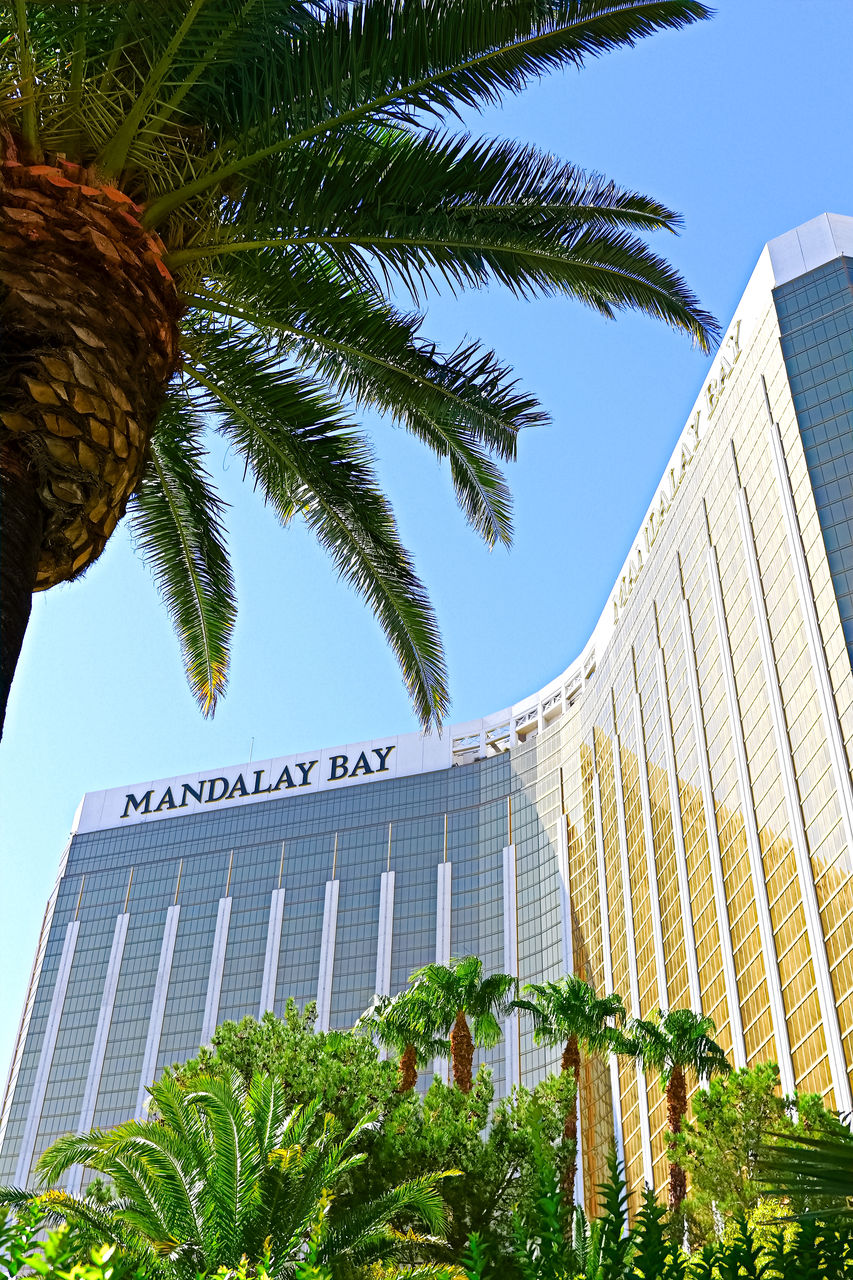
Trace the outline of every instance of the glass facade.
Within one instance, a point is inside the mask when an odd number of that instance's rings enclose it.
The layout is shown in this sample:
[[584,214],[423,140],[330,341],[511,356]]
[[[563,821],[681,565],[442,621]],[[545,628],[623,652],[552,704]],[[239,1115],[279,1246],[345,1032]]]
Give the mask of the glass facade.
[[[101,817],[73,835],[45,918],[0,1127],[0,1180],[24,1183],[43,1146],[68,1129],[115,1123],[141,1109],[146,1080],[194,1051],[218,1021],[317,999],[323,1026],[350,1027],[377,989],[400,990],[412,970],[430,960],[477,952],[490,970],[512,968],[524,982],[554,979],[568,968],[623,996],[633,1015],[686,1005],[713,1017],[722,1046],[736,1066],[776,1059],[785,1087],[819,1092],[831,1106],[850,1110],[853,1055],[853,790],[850,757],[853,723],[853,220],[825,217],[768,245],[730,326],[604,614],[583,653],[552,685],[512,708],[450,731],[440,754],[393,777],[354,777],[360,785],[263,795],[217,807],[208,800],[184,814],[156,804],[166,784],[154,784],[147,809],[137,788],[128,824],[99,800]],[[586,1063],[579,1091],[585,1200],[591,1205],[614,1136],[623,1151],[630,1187],[666,1182],[665,1107],[658,1083],[629,1064]],[[536,1080],[556,1062],[521,1024],[488,1056],[499,1091]],[[334,779],[338,756],[323,756],[314,776]]]

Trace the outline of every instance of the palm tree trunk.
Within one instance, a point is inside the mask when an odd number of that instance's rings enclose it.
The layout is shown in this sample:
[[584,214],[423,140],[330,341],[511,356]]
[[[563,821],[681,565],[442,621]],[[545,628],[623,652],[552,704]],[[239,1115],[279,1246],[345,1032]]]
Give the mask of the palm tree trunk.
[[451,1054],[454,1082],[462,1093],[467,1094],[471,1092],[473,1081],[472,1069],[473,1065],[474,1045],[464,1012],[461,1008],[457,1013],[450,1035]]
[[570,1163],[565,1166],[562,1177],[562,1191],[563,1201],[570,1215],[574,1207],[574,1192],[578,1163],[578,1129],[577,1118],[581,1060],[577,1036],[573,1035],[568,1038],[562,1057],[561,1068],[563,1074],[573,1073],[575,1083],[575,1097],[573,1105],[566,1111],[564,1122],[564,1140],[573,1145],[573,1152]]
[[415,1046],[407,1043],[400,1058],[398,1066],[398,1081],[397,1092],[403,1094],[412,1090],[416,1085],[418,1076],[417,1069],[417,1058]]
[[[679,1067],[674,1066],[666,1090],[668,1129],[671,1136],[681,1132],[683,1119],[687,1110],[687,1089],[684,1071]],[[669,1207],[671,1211],[678,1211],[686,1195],[686,1174],[683,1168],[675,1162],[670,1162]]]
[[36,580],[43,527],[43,515],[37,496],[33,475],[24,456],[0,437],[0,737],[2,731],[10,688],[30,614],[32,595]]
[[[1,693],[8,690],[26,624],[25,601],[36,591],[76,578],[102,552],[143,472],[150,435],[168,383],[178,363],[180,304],[159,237],[141,227],[141,210],[119,191],[100,184],[96,175],[60,160],[55,166],[19,164],[11,155],[7,141],[0,171],[0,436],[3,453],[3,499],[9,508],[3,533],[18,538],[18,552],[3,550],[3,595],[0,605],[3,663]],[[26,551],[20,541],[22,527],[31,529]],[[34,579],[31,559],[38,550]]]

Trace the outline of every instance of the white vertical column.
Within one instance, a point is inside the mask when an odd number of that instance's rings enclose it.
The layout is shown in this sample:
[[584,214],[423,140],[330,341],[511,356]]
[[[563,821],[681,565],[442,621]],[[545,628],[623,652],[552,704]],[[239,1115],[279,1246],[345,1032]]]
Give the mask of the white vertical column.
[[623,1175],[626,1173],[625,1165],[623,1119],[621,1100],[621,1084],[617,1057],[611,1053],[608,1062],[612,1102],[612,1113],[615,1145],[618,1162]]
[[605,994],[613,994],[612,952],[610,938],[610,929],[605,857],[601,808],[600,783],[598,773],[594,769],[593,776],[593,807],[595,850],[600,912],[600,925],[602,937],[602,955],[605,989]]
[[138,1120],[146,1117],[146,1095],[148,1087],[153,1083],[156,1067],[169,984],[180,912],[180,907],[177,903],[168,908],[166,919],[147,1035],[140,1078],[135,1115]]
[[317,999],[317,1030],[323,1032],[329,1031],[331,1000],[340,881],[334,879],[326,882]]
[[561,813],[558,822],[558,871],[560,884],[559,889],[561,920],[561,947],[563,972],[568,975],[574,974],[573,932],[568,847],[567,818],[565,814]]
[[[614,716],[613,760],[623,908],[629,976],[629,1012],[635,1019],[641,1016],[638,969],[625,815],[620,740],[615,730],[615,720]],[[654,1181],[647,1085],[644,1069],[638,1060],[636,1069],[643,1175],[646,1185],[653,1187]]]
[[[125,912],[117,916],[114,930],[114,934],[102,996],[82,1104],[76,1132],[86,1134],[93,1128],[96,1103],[100,1086],[104,1061],[130,916]],[[73,1195],[78,1195],[82,1184],[83,1166],[73,1165],[66,1180],[66,1190]]]
[[451,950],[451,904],[452,862],[438,863],[437,872],[436,949],[436,963],[446,965],[450,964]]
[[[560,882],[560,901],[562,932],[562,964],[564,973],[569,976],[574,974],[573,930],[571,901],[567,822],[566,814],[560,813],[558,827],[558,870]],[[583,1183],[581,1118],[579,1092],[579,1082],[576,1082],[577,1088],[575,1106],[576,1110],[577,1142],[574,1194],[575,1204],[584,1207],[584,1187]]]
[[261,994],[259,1008],[259,1020],[266,1012],[274,1009],[281,940],[285,894],[284,887],[272,890],[267,934]]
[[114,1006],[130,917],[128,912],[117,915],[109,961],[103,990],[95,1036],[78,1124],[78,1133],[89,1132],[93,1125],[97,1097]]
[[390,996],[395,884],[395,871],[387,870],[381,874],[375,993],[385,996]]
[[751,871],[752,886],[764,966],[781,1083],[784,1093],[791,1095],[796,1088],[773,929],[752,795],[743,729],[741,720],[716,554],[708,533],[706,557],[715,617],[719,650],[738,776],[740,804]]
[[219,1006],[230,921],[232,898],[228,896],[219,900],[206,996],[201,1035],[201,1042],[204,1046],[209,1043],[218,1021]]
[[[449,965],[451,957],[451,915],[452,893],[452,862],[446,861],[438,864],[437,870],[436,948],[435,960],[436,964]],[[433,1064],[434,1073],[448,1084],[450,1079],[450,1059],[436,1058]]]
[[678,781],[674,752],[674,747],[664,659],[662,649],[659,642],[656,647],[655,660],[657,682],[670,800],[671,819],[680,902],[691,1008],[698,1015],[702,1014],[701,994],[689,882]]
[[585,1209],[585,1191],[583,1171],[583,1132],[580,1102],[580,1083],[578,1080],[576,1091],[576,1129],[577,1135],[575,1161],[574,1203],[581,1208]]
[[853,856],[853,786],[822,639],[812,587],[807,565],[779,428],[771,416],[769,431],[773,463],[780,495],[784,522],[811,658],[825,729],[849,856]]
[[775,661],[746,495],[738,481],[737,496],[738,512],[752,600],[770,705],[772,722],[801,894],[837,1109],[848,1112],[853,1108],[853,1102],[826,950],[825,942],[790,746],[781,691]]
[[689,608],[686,598],[682,595],[680,603],[680,618],[699,772],[704,811],[710,870],[715,903],[718,936],[732,1043],[732,1050],[735,1069],[741,1069],[747,1065],[746,1051],[731,937],[730,924],[716,817],[716,811],[707,748],[707,741],[698,680],[698,674]]
[[648,886],[659,1003],[661,1009],[665,1011],[669,1009],[669,1002],[663,942],[663,936],[653,834],[646,750],[641,706],[639,694],[636,690],[632,696],[632,706],[637,752],[637,760],[643,823]]
[[29,1179],[32,1160],[64,1005],[79,932],[79,920],[75,919],[67,925],[35,1079],[15,1173],[15,1186],[24,1187]]
[[[598,880],[605,994],[610,996],[614,991],[610,923],[603,828],[600,783],[597,766],[593,773],[593,803],[597,874]],[[610,1054],[608,1063],[611,1088],[612,1117],[617,1154],[620,1166],[624,1171],[624,1145],[621,1100],[621,1085],[616,1057]]]
[[[519,973],[517,898],[517,867],[516,848],[514,843],[503,848],[503,956],[504,972],[518,979]],[[506,1092],[520,1085],[520,1032],[519,1015],[517,1011],[506,1017],[504,1025],[505,1066]]]

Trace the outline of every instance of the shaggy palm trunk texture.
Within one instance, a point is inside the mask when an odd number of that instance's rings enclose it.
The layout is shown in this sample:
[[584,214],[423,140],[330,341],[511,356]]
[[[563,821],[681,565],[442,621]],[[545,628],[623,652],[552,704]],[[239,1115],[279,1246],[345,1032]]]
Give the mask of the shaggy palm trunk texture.
[[[674,1066],[666,1090],[668,1125],[670,1134],[675,1135],[681,1132],[683,1119],[687,1111],[687,1091],[685,1074],[681,1068]],[[687,1189],[685,1169],[673,1161],[670,1166],[669,1195],[669,1209],[676,1212],[685,1198]]]
[[407,1044],[399,1060],[398,1071],[398,1082],[397,1091],[402,1094],[412,1090],[417,1082],[417,1069],[416,1050],[413,1044]]
[[471,1093],[473,1081],[473,1066],[474,1044],[464,1012],[461,1008],[457,1013],[450,1035],[451,1052],[454,1082],[463,1094]]
[[29,618],[38,565],[43,519],[32,475],[23,456],[0,441],[0,734],[2,731],[9,692]]
[[[569,1163],[564,1166],[562,1178],[562,1196],[570,1216],[574,1206],[574,1195],[579,1153],[577,1149],[578,1126],[577,1122],[577,1091],[576,1093],[575,1104],[566,1111],[564,1122],[564,1140],[574,1145],[574,1153]],[[575,1087],[579,1091],[581,1060],[577,1036],[572,1035],[568,1040],[562,1054],[561,1068],[563,1073],[573,1072]]]
[[33,479],[43,517],[35,590],[75,578],[99,555],[121,516],[143,470],[147,446],[169,379],[177,367],[179,301],[159,237],[143,229],[140,210],[124,193],[99,183],[88,172],[59,160],[53,165],[21,165],[7,141],[0,178],[0,444],[19,457]]

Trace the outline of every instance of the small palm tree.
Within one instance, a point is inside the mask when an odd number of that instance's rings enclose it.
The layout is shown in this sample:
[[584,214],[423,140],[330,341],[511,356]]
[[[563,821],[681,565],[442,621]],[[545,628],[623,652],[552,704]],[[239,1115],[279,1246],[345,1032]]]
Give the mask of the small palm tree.
[[159,0],[155,3],[9,1],[0,7],[0,321],[4,336],[0,370],[0,721],[30,613],[31,593],[77,578],[99,555],[126,510],[177,628],[190,685],[205,713],[212,710],[226,683],[236,599],[223,528],[225,509],[207,468],[206,425],[214,426],[240,457],[252,484],[286,525],[300,515],[330,554],[336,569],[368,601],[387,634],[423,724],[440,722],[448,701],[443,655],[430,606],[375,475],[370,446],[354,421],[354,407],[387,413],[447,462],[464,515],[490,545],[511,539],[510,496],[497,461],[514,458],[519,430],[544,418],[496,355],[473,342],[443,352],[422,333],[422,314],[393,305],[390,294],[409,294],[415,308],[436,282],[456,291],[499,281],[520,296],[570,295],[606,315],[632,308],[668,322],[706,347],[716,328],[678,276],[641,238],[648,230],[677,230],[679,218],[663,205],[522,144],[447,133],[447,118],[521,90],[537,76],[709,16],[702,0],[344,0]]
[[155,1119],[127,1122],[111,1130],[60,1138],[42,1156],[36,1169],[43,1184],[56,1183],[77,1162],[111,1179],[117,1199],[106,1206],[56,1191],[41,1194],[5,1193],[7,1202],[27,1201],[51,1216],[88,1228],[95,1239],[116,1244],[145,1267],[145,1273],[185,1280],[222,1268],[238,1267],[242,1258],[267,1260],[270,1280],[291,1280],[310,1236],[314,1241],[317,1264],[336,1273],[401,1256],[401,1235],[391,1224],[420,1219],[434,1232],[443,1227],[443,1212],[435,1177],[413,1179],[344,1214],[335,1214],[332,1198],[351,1169],[366,1158],[356,1150],[360,1135],[376,1118],[368,1116],[348,1134],[341,1135],[328,1116],[320,1122],[317,1105],[286,1113],[281,1089],[272,1076],[257,1074],[248,1088],[236,1072],[229,1079],[199,1078],[185,1089],[165,1078],[150,1088]]
[[377,995],[358,1021],[355,1029],[367,1029],[384,1048],[391,1050],[399,1055],[398,1070],[399,1075],[398,1092],[402,1094],[411,1091],[417,1085],[418,1069],[435,1057],[446,1056],[448,1049],[447,1039],[441,1036],[431,1022],[431,1011],[418,983],[392,998]]
[[449,1033],[454,1084],[464,1093],[470,1093],[473,1083],[473,1059],[475,1045],[490,1048],[497,1044],[503,1035],[499,1019],[511,1009],[517,984],[516,979],[506,974],[498,973],[483,977],[483,962],[475,955],[451,961],[450,965],[430,964],[413,974],[409,982],[417,984],[426,1009],[424,1018],[443,1035]]
[[[658,1072],[666,1096],[668,1131],[670,1135],[679,1134],[687,1110],[687,1075],[702,1079],[717,1074],[727,1074],[732,1070],[723,1050],[712,1037],[716,1029],[713,1019],[699,1015],[688,1009],[674,1009],[665,1013],[661,1009],[649,1020],[635,1019],[630,1024],[629,1037],[633,1050],[645,1066]],[[686,1173],[680,1165],[670,1161],[669,1208],[678,1211],[686,1194]]]
[[[576,975],[567,975],[559,981],[542,984],[527,984],[523,990],[534,998],[516,1001],[516,1006],[533,1016],[535,1043],[550,1045],[564,1044],[560,1071],[573,1074],[576,1089],[580,1090],[582,1051],[593,1056],[625,1052],[628,1046],[621,1029],[625,1021],[626,1011],[621,997],[617,993],[598,998],[593,985]],[[575,1153],[563,1176],[563,1193],[568,1206],[573,1202],[577,1162],[577,1107],[573,1106],[566,1111],[564,1137],[574,1145]]]

